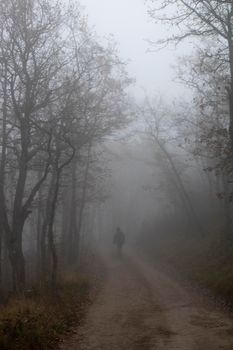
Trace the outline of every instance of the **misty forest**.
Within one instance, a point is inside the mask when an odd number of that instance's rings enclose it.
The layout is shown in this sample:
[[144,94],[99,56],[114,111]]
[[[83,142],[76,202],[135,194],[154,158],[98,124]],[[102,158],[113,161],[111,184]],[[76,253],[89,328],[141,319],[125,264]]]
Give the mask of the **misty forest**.
[[233,22],[233,0],[79,0],[0,0],[0,350],[176,350],[233,350]]

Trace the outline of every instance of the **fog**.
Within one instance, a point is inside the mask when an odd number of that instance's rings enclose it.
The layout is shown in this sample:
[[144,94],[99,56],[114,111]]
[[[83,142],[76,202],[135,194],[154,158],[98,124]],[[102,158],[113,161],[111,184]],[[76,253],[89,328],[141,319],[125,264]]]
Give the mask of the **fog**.
[[[2,110],[0,183],[3,253],[3,279],[10,280],[10,272],[12,268],[14,289],[25,288],[28,274],[42,283],[44,279],[55,285],[59,274],[59,263],[66,266],[80,263],[87,252],[107,242],[112,246],[114,233],[117,227],[124,233],[128,245],[141,241],[151,248],[161,234],[165,240],[188,237],[199,239],[208,236],[216,222],[227,236],[231,230],[231,141],[230,70],[218,51],[225,48],[224,36],[218,36],[218,30],[211,27],[207,36],[198,18],[193,18],[194,27],[190,28],[185,16],[189,14],[189,8],[167,3],[150,1],[87,0],[80,3],[64,3],[56,8],[48,3],[33,7],[25,26],[19,13],[27,11],[27,4],[8,7],[2,16],[3,35],[2,54],[6,66],[2,65],[1,87]],[[17,27],[21,32],[20,41],[14,44]],[[16,24],[5,28],[5,23],[16,18]],[[30,18],[37,12],[38,19],[34,24]],[[210,48],[215,38],[219,47]],[[181,23],[175,15],[180,10]],[[48,6],[48,15],[44,14],[44,7]],[[208,28],[208,20],[203,23]]]
[[[227,315],[204,300],[206,296],[233,308],[232,276],[233,226],[232,220],[233,184],[233,1],[197,0],[83,0],[78,1],[34,0],[0,0],[0,301],[0,349],[7,350],[60,348],[64,350],[74,348],[95,350],[176,349],[233,349],[232,323]],[[68,334],[71,342],[65,343],[64,334]],[[77,328],[74,336],[70,334],[71,327]]]
[[[188,86],[184,86],[178,79],[175,67],[178,63],[178,58],[191,53],[193,49],[193,43],[189,40],[177,46],[171,44],[162,49],[151,44],[164,38],[177,32],[160,23],[155,23],[148,13],[149,9],[143,1],[110,1],[104,0],[97,3],[93,0],[86,0],[83,5],[89,21],[100,38],[103,42],[109,39],[115,43],[120,57],[127,65],[129,76],[135,79],[129,93],[135,99],[136,103],[142,103],[146,96],[162,96],[170,102],[175,99],[180,99],[188,102],[193,95]],[[161,215],[171,207],[170,199],[166,199],[162,189],[157,188],[163,185],[165,193],[167,184],[161,184],[163,176],[159,170],[153,155],[153,146],[145,145],[145,140],[142,141],[142,132],[145,132],[145,121],[136,113],[133,123],[130,127],[131,135],[129,140],[106,144],[106,148],[111,150],[109,160],[112,171],[112,188],[110,198],[105,205],[101,205],[100,222],[104,221],[106,207],[111,208],[110,221],[105,226],[105,235],[111,236],[107,239],[111,242],[114,229],[119,225],[126,231],[128,237],[137,236],[145,222]],[[109,216],[109,209],[106,214]]]
[[120,58],[127,63],[127,69],[131,77],[137,79],[132,89],[132,94],[139,99],[144,97],[145,91],[150,95],[156,92],[169,98],[173,98],[185,94],[188,98],[191,94],[182,85],[175,81],[176,77],[173,67],[176,63],[177,58],[182,55],[187,54],[192,50],[192,46],[191,42],[181,43],[177,48],[172,45],[162,50],[158,50],[158,48],[153,48],[149,43],[149,41],[155,42],[163,38],[172,33],[171,29],[166,28],[166,26],[159,24],[155,24],[148,14],[148,9],[143,0],[116,1],[112,0],[101,0],[99,3],[94,0],[81,1],[87,14],[90,24],[93,25],[97,33],[102,39],[111,36],[116,43],[119,53]]

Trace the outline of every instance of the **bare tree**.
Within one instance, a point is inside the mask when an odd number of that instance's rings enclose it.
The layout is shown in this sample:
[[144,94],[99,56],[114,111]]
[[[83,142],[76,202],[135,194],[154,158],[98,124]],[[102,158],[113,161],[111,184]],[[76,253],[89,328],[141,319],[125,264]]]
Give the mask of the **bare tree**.
[[[7,131],[7,139],[3,135],[3,144],[1,168],[2,185],[1,194],[1,215],[4,219],[3,223],[13,271],[14,289],[18,291],[24,289],[25,279],[25,267],[22,246],[22,236],[24,224],[31,211],[31,205],[38,191],[48,174],[50,161],[48,155],[43,167],[41,178],[30,184],[29,174],[34,162],[41,154],[45,154],[50,147],[51,137],[48,131],[44,132],[46,121],[46,109],[53,98],[53,93],[59,86],[55,83],[57,74],[64,63],[60,54],[62,41],[57,40],[62,23],[62,19],[59,8],[44,1],[40,2],[32,1],[2,1],[1,6],[0,24],[1,32],[1,66],[4,104],[3,113],[4,127]],[[17,169],[13,208],[7,208],[4,190],[4,182],[6,159],[11,155],[11,162]]]
[[[228,120],[229,128],[229,134],[231,142],[231,147],[233,147],[233,5],[232,1],[210,0],[205,0],[201,1],[197,0],[177,0],[179,1],[167,0],[161,1],[161,6],[156,7],[154,0],[147,1],[153,5],[150,10],[150,14],[154,19],[158,19],[168,24],[175,25],[178,30],[174,35],[161,41],[160,44],[165,44],[171,42],[179,42],[189,37],[196,38],[206,38],[215,43],[208,55],[209,57],[213,57],[219,64],[213,68],[222,70],[222,65],[226,65],[229,78],[225,86],[228,96],[228,100],[229,116]],[[198,46],[202,46],[200,42]]]
[[170,139],[170,144],[175,137],[175,131],[168,131],[165,119],[168,117],[168,110],[161,108],[161,101],[155,105],[150,102],[148,98],[146,98],[145,104],[141,111],[146,124],[146,133],[151,141],[153,146],[155,147],[155,151],[158,150],[161,154],[162,159],[164,158],[168,166],[166,166],[167,171],[171,174],[170,178],[172,181],[180,198],[188,217],[194,225],[198,231],[202,237],[204,233],[201,223],[197,215],[191,199],[187,191],[183,181],[180,173],[177,167],[172,153],[169,149],[169,137]]

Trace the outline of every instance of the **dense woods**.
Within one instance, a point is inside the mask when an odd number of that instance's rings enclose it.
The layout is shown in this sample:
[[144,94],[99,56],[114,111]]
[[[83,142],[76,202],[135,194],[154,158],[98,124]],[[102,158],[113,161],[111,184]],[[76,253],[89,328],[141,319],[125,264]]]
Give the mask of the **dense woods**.
[[[22,292],[28,283],[35,283],[41,286],[49,284],[55,292],[60,267],[77,262],[80,254],[84,223],[93,202],[102,201],[105,195],[102,184],[105,171],[101,155],[101,143],[105,137],[120,129],[128,120],[128,102],[125,90],[130,82],[112,44],[102,46],[88,27],[85,18],[75,4],[61,6],[59,2],[26,0],[20,1],[11,1],[1,1],[0,19],[1,43],[0,75],[1,89],[1,152],[0,183],[1,277],[1,289],[12,289],[17,292]],[[10,270],[12,278],[8,279]]]

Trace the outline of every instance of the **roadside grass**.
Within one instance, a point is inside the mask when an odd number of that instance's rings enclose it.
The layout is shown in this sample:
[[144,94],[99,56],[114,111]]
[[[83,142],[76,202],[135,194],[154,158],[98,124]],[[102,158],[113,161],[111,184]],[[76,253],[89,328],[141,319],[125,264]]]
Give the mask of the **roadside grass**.
[[45,350],[53,348],[59,342],[60,338],[66,334],[72,327],[81,321],[85,313],[86,306],[89,301],[89,295],[90,285],[88,279],[75,273],[66,274],[62,282],[58,287],[57,292],[57,297],[55,298],[46,293],[28,298],[24,297],[16,299],[12,299],[6,306],[2,306],[0,310],[0,350]]
[[223,233],[221,234],[217,231],[209,234],[202,238],[193,238],[189,237],[185,238],[181,235],[171,234],[158,237],[150,247],[145,247],[146,251],[158,261],[168,267],[170,267],[189,280],[208,290],[216,297],[233,306],[233,247],[222,240]]

